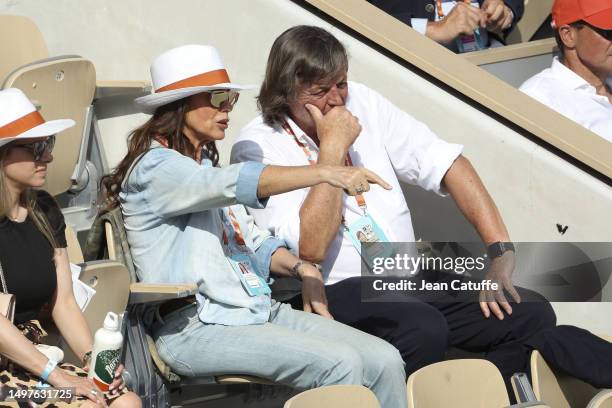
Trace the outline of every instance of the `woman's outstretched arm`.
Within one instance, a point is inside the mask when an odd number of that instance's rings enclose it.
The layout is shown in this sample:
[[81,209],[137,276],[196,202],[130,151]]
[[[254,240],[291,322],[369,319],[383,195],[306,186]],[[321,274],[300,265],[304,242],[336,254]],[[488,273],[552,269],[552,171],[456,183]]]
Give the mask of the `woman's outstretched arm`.
[[263,198],[324,183],[343,189],[350,195],[356,195],[358,191],[363,192],[369,191],[371,184],[377,184],[386,189],[391,189],[390,185],[373,172],[362,167],[322,165],[298,166],[276,166],[270,165],[265,167],[260,176],[257,192],[258,197]]

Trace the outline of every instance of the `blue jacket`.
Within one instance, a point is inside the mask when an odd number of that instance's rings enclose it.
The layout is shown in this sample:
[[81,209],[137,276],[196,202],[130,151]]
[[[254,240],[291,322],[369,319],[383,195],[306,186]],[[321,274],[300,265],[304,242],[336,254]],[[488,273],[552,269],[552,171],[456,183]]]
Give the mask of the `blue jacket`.
[[241,204],[256,208],[263,208],[265,204],[257,198],[257,187],[260,175],[265,166],[260,163],[250,162],[220,168],[212,167],[210,160],[203,160],[201,164],[175,151],[154,143],[151,150],[142,157],[129,175],[119,196],[129,243],[139,279],[144,282],[157,283],[197,283],[199,288],[197,296],[199,317],[202,322],[229,325],[261,324],[268,321],[271,304],[270,295],[249,296],[226,258],[221,240],[223,229],[222,225],[223,207],[231,206],[237,218],[247,246],[252,250],[252,260],[258,272],[265,280],[269,279],[270,258],[274,251],[285,243],[270,236],[270,232],[258,228]]

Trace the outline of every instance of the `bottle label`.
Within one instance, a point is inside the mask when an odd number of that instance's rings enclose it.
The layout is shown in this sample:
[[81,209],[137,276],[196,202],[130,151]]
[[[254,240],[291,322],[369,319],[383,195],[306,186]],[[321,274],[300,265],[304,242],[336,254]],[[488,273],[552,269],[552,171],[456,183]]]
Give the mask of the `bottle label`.
[[109,386],[112,382],[114,377],[114,373],[118,365],[119,361],[120,349],[114,350],[106,350],[100,351],[97,355],[94,368],[94,375],[93,379],[97,386],[103,391],[107,391]]

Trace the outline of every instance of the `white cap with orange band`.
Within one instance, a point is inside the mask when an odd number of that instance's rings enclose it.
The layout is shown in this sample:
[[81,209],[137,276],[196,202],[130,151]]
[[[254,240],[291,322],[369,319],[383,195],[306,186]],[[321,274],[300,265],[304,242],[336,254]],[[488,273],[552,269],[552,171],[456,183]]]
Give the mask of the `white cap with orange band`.
[[14,88],[10,88],[5,90],[0,91],[0,147],[1,147],[13,141],[32,138],[39,138],[54,135],[62,131],[75,125],[74,121],[70,119],[63,119],[46,121],[27,97],[21,90]]
[[156,58],[153,62],[150,69],[153,88],[153,94],[137,98],[135,102],[137,107],[144,113],[153,113],[158,107],[195,94],[216,90],[230,90],[239,91],[255,88],[251,85],[239,85],[231,82],[220,56],[215,47],[206,45],[184,45],[167,51]]

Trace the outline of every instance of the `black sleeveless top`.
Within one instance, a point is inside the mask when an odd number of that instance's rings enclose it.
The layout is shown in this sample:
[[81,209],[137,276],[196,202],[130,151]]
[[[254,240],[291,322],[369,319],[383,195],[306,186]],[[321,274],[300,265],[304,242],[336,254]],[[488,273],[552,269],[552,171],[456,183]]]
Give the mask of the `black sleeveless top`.
[[[57,286],[57,276],[53,259],[54,249],[36,225],[29,215],[25,221],[20,223],[14,222],[6,218],[0,222],[0,261],[3,269],[8,291],[16,297],[16,308],[15,323],[21,323],[28,320],[37,318],[42,307],[51,300]],[[65,224],[63,215],[53,197],[44,191],[37,191],[37,204],[49,221],[50,227],[59,246],[63,248],[67,246],[65,234]]]

